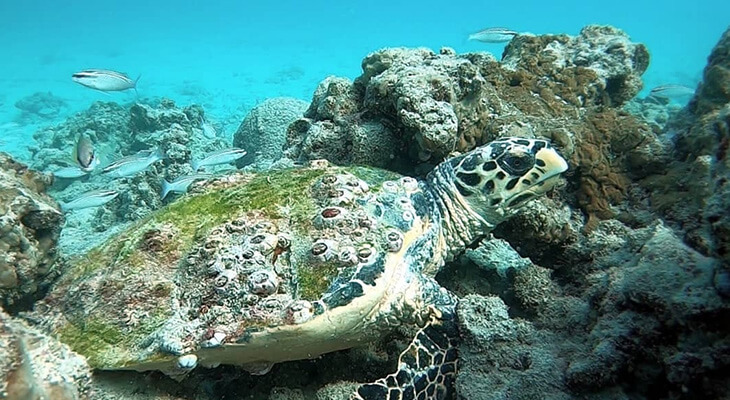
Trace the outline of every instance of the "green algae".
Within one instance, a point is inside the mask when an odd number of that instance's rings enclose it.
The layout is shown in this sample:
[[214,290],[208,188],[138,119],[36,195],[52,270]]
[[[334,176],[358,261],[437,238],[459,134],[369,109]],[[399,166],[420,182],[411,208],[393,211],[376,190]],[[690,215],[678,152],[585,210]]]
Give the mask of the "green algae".
[[322,175],[325,171],[313,169],[278,171],[264,175],[256,175],[248,183],[235,187],[217,188],[201,194],[184,198],[170,205],[154,217],[154,221],[173,224],[180,230],[180,234],[189,241],[199,235],[203,235],[213,227],[236,217],[248,211],[257,210],[269,218],[276,219],[284,217],[281,207],[288,207],[290,211],[286,217],[295,222],[306,222],[315,210],[306,195],[313,180]]
[[57,332],[60,341],[68,345],[74,351],[84,356],[92,367],[99,368],[103,368],[112,364],[119,364],[114,362],[110,363],[108,359],[116,353],[115,348],[124,338],[124,334],[116,327],[98,320],[89,320],[80,327],[73,324],[67,324]]
[[312,265],[299,265],[297,271],[299,295],[301,299],[312,301],[318,300],[321,296],[330,286],[333,278],[337,276],[338,270],[338,265],[332,261],[327,263],[319,263]]
[[397,180],[403,177],[402,175],[391,171],[363,166],[353,166],[345,169],[345,171],[350,173],[356,176],[370,185],[372,190],[378,191],[383,182],[390,180]]
[[71,349],[85,357],[92,368],[107,369],[115,369],[145,361],[149,362],[155,358],[154,353],[149,359],[139,360],[139,354],[136,350],[141,342],[160,327],[169,317],[169,310],[161,308],[152,312],[150,316],[141,319],[139,326],[132,329],[121,328],[114,324],[106,321],[103,317],[96,316],[80,321],[74,321],[65,324],[56,332],[60,341],[68,345]]

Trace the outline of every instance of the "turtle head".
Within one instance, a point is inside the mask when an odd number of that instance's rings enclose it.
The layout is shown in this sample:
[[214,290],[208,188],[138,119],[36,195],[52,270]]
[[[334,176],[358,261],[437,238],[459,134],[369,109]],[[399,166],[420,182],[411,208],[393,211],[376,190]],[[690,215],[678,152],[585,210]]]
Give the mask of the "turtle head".
[[449,162],[453,169],[454,186],[470,210],[481,217],[490,225],[495,225],[511,215],[530,200],[540,196],[548,191],[558,182],[560,174],[568,169],[567,163],[545,139],[503,138],[480,147]]

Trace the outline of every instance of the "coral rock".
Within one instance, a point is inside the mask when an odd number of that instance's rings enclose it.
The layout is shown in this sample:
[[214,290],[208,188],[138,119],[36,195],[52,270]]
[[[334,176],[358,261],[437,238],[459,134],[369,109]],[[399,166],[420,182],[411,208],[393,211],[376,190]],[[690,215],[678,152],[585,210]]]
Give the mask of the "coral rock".
[[565,35],[546,35],[538,36],[520,35],[510,42],[505,49],[503,60],[504,66],[515,70],[524,69],[555,80],[564,80],[565,71],[574,68],[591,70],[595,75],[595,81],[586,86],[597,86],[597,93],[604,93],[607,98],[597,97],[592,101],[600,101],[607,105],[620,106],[640,92],[643,86],[641,76],[649,66],[649,53],[645,45],[631,42],[627,34],[615,27],[591,25],[583,28],[578,36],[572,37]]
[[29,326],[25,323],[8,315],[0,309],[0,399],[34,399],[77,400],[90,399],[91,371],[83,358],[72,351],[65,345]]
[[48,284],[48,273],[56,257],[56,246],[64,219],[55,202],[45,194],[45,190],[50,181],[50,177],[28,169],[25,165],[16,162],[3,152],[0,156],[0,219],[0,304],[8,305],[29,300],[44,286]]
[[67,103],[62,99],[54,95],[50,92],[37,92],[19,100],[15,103],[15,107],[23,112],[23,116],[29,116],[42,119],[51,119],[58,116],[67,106]]
[[253,160],[257,162],[262,161],[272,162],[281,158],[286,138],[288,126],[295,120],[302,117],[308,106],[306,102],[293,98],[282,97],[269,99],[253,108],[245,118],[233,136],[233,146],[243,148],[248,154],[239,161],[239,165],[249,163]]
[[[687,234],[688,240],[692,246],[706,254],[715,256],[721,259],[726,270],[730,270],[730,177],[730,158],[728,154],[730,147],[730,29],[723,35],[709,57],[704,73],[704,79],[695,96],[690,102],[687,115],[679,115],[673,125],[679,127],[673,139],[673,160],[668,166],[666,175],[649,176],[641,182],[653,198],[662,200],[653,202],[655,209],[663,214],[668,220],[682,228]],[[700,220],[697,215],[704,216]]]

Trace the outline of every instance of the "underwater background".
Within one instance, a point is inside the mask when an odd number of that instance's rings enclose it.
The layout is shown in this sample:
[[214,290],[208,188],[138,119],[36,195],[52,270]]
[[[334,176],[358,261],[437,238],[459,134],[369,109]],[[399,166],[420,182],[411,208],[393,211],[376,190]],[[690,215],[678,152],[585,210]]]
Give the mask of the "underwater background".
[[[81,69],[102,68],[125,72],[133,79],[140,75],[139,97],[168,97],[181,104],[194,103],[202,105],[211,118],[223,121],[233,116],[240,117],[254,105],[272,96],[290,96],[309,101],[318,81],[329,75],[353,78],[360,73],[360,60],[368,53],[383,47],[424,46],[435,50],[447,45],[458,52],[489,51],[499,58],[505,45],[466,41],[468,35],[483,28],[497,26],[535,34],[575,34],[587,24],[610,24],[627,32],[632,40],[646,44],[651,52],[651,64],[644,75],[645,89],[672,82],[693,87],[699,82],[707,54],[726,25],[730,4],[719,0],[694,2],[616,1],[601,4],[574,0],[557,3],[492,1],[412,2],[405,1],[361,2],[317,1],[240,2],[236,1],[151,1],[102,2],[85,0],[69,2],[7,0],[0,3],[0,149],[27,160],[27,142],[38,125],[49,121],[21,120],[15,102],[36,92],[49,92],[64,102],[58,113],[50,115],[54,121],[87,107],[94,101],[134,102],[134,92],[107,95],[84,89],[70,80],[71,74]],[[226,125],[229,135],[237,127],[237,121]]]
[[[496,2],[476,1],[139,1],[0,1],[0,400],[204,400],[227,399],[296,400],[386,400],[402,389],[405,400],[730,399],[730,17],[729,1]],[[434,324],[415,334],[428,319]]]

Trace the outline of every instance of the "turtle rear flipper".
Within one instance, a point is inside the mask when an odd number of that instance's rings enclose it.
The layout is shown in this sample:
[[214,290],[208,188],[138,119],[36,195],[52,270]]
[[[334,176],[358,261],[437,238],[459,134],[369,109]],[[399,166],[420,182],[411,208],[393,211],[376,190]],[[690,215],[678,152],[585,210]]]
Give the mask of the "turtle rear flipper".
[[457,353],[456,346],[458,338],[458,330],[455,312],[453,306],[440,311],[434,308],[430,321],[419,331],[406,350],[399,355],[398,371],[372,383],[361,385],[350,399],[355,400],[415,400],[419,399],[442,400],[452,398],[454,389],[454,383],[457,367]]

